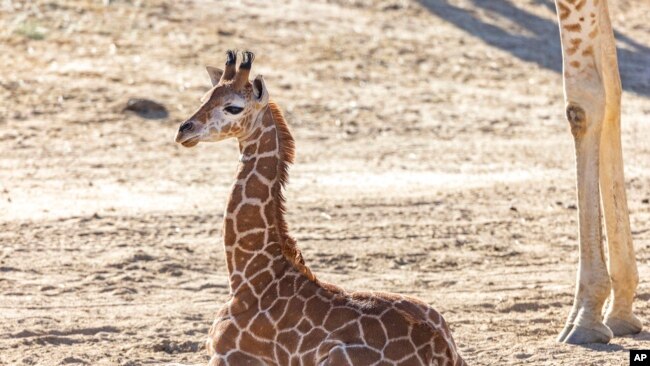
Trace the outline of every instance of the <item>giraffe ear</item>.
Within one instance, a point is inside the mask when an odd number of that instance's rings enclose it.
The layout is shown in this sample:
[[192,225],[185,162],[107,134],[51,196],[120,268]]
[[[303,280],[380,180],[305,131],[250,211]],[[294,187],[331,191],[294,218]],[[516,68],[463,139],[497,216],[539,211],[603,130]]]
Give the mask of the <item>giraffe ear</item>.
[[262,75],[257,75],[252,83],[254,96],[259,104],[264,105],[268,103],[269,97],[268,91],[267,91],[264,80]]
[[224,71],[222,69],[210,66],[206,66],[206,69],[210,77],[212,85],[215,86],[218,84]]

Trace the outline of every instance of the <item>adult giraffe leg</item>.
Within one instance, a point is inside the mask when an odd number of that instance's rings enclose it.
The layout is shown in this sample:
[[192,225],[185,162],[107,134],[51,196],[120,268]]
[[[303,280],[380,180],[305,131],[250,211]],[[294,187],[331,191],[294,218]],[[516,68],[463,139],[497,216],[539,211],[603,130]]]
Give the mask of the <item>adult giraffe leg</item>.
[[600,43],[602,36],[598,30],[599,8],[604,0],[556,0],[563,53],[563,70],[566,113],[574,139],[576,154],[579,226],[579,265],[574,303],[565,327],[559,335],[558,341],[574,344],[595,343],[607,343],[613,335],[611,331],[602,321],[602,307],[611,290],[610,280],[607,270],[602,239],[599,179],[601,134],[606,113],[606,90],[601,70]]
[[605,316],[605,322],[616,336],[639,333],[642,329],[641,321],[632,313],[633,302],[639,279],[630,229],[625,190],[623,171],[623,165],[620,138],[620,123],[618,118],[605,120],[601,140],[601,162],[600,169],[602,202],[603,202],[607,232],[608,254],[608,266],[613,290],[610,299]]
[[579,264],[576,289],[573,306],[564,329],[559,336],[559,341],[574,344],[595,343],[607,343],[613,335],[609,328],[603,324],[601,314],[604,303],[610,292],[610,280],[607,270],[602,240],[599,183],[600,138],[604,108],[604,102],[599,106],[597,94],[592,94],[584,91],[567,98],[567,115],[574,138],[576,154],[579,226]]
[[606,311],[605,322],[616,336],[637,333],[642,329],[641,321],[631,312],[638,282],[638,274],[631,233],[624,178],[620,123],[621,85],[614,38],[606,2],[605,2],[600,15],[600,29],[602,36],[602,73],[606,91],[606,112],[601,135],[600,166],[600,185],[607,232],[608,256],[608,267],[613,291]]

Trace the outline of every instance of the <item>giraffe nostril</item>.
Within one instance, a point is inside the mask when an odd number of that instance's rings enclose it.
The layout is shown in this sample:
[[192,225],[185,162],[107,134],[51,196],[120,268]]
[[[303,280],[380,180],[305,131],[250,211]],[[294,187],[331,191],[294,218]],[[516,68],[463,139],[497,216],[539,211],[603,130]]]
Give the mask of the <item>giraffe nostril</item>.
[[179,132],[183,133],[184,132],[192,130],[193,126],[193,123],[189,121],[182,124],[179,129]]

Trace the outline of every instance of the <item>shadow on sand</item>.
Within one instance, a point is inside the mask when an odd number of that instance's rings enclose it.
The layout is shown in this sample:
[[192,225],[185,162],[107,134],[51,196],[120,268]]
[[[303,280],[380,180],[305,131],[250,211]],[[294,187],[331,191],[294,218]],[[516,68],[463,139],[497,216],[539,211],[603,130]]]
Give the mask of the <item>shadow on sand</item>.
[[631,336],[633,339],[641,341],[650,341],[650,332],[643,330],[645,331],[642,331],[638,334]]
[[[481,39],[488,44],[506,51],[518,58],[529,62],[533,62],[543,67],[560,73],[562,66],[559,32],[557,23],[531,13],[515,5],[509,0],[470,0],[476,9],[480,9],[497,18],[506,18],[526,30],[525,34],[513,32],[485,22],[478,18],[476,14],[460,7],[450,4],[448,0],[420,0],[418,1],[432,13],[470,34]],[[650,47],[639,43],[616,30],[620,71],[624,90],[640,94],[646,96],[650,96]],[[554,14],[556,9],[553,0],[534,0],[538,5],[546,8]]]

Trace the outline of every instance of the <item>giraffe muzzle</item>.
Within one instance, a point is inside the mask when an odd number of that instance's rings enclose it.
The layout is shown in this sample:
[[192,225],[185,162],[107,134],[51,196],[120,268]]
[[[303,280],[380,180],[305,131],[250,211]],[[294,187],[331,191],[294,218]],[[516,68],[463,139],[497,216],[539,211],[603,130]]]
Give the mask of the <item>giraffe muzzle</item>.
[[186,147],[192,147],[199,143],[199,136],[196,135],[194,131],[196,126],[193,121],[186,121],[180,126],[175,139],[176,142],[181,144]]

